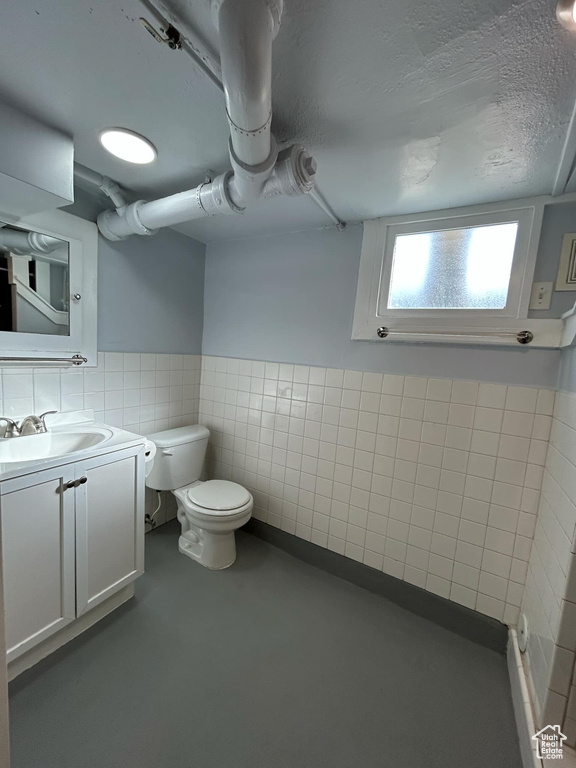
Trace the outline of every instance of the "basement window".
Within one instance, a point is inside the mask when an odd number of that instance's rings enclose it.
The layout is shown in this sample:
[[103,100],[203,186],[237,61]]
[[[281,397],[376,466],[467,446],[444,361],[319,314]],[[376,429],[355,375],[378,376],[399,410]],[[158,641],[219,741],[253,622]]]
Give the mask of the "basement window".
[[417,341],[434,340],[483,343],[517,343],[515,335],[528,327],[527,315],[543,209],[543,204],[514,207],[502,204],[374,220],[365,222],[354,322],[353,339]]

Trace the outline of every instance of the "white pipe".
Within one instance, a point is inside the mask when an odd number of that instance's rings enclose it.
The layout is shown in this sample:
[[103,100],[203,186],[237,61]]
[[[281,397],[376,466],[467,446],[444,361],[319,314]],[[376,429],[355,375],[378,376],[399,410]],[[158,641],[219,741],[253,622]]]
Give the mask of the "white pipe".
[[88,184],[96,186],[109,197],[116,209],[121,209],[126,206],[126,202],[118,184],[106,176],[104,176],[78,163],[74,163],[74,177]]
[[152,235],[160,228],[177,224],[218,214],[242,213],[243,209],[238,207],[233,200],[230,193],[230,179],[233,174],[229,171],[210,182],[201,184],[195,188],[150,202],[138,201],[127,206],[122,212],[104,211],[98,217],[98,226],[102,234],[110,240],[118,240],[133,234]]
[[[201,184],[195,188],[150,202],[137,201],[118,211],[105,210],[98,217],[98,226],[103,236],[111,240],[118,240],[133,234],[152,235],[160,228],[219,214],[239,214],[243,212],[245,199],[237,190],[245,188],[245,179],[237,186],[238,176],[229,171],[210,182]],[[293,145],[280,152],[271,175],[264,182],[262,193],[265,197],[302,194],[308,193],[313,188],[316,169],[315,160],[300,145]]]
[[261,196],[265,183],[273,171],[277,156],[277,148],[271,133],[272,101],[272,42],[279,30],[284,0],[214,0],[212,7],[214,20],[219,32],[221,56],[221,65],[227,116],[230,128],[229,154],[234,174],[231,193],[234,200],[241,206]]
[[118,240],[131,234],[152,235],[158,228],[218,214],[242,213],[246,204],[264,194],[269,197],[281,194],[291,195],[309,192],[313,187],[316,168],[313,158],[300,146],[289,147],[278,155],[275,141],[270,132],[271,114],[271,87],[272,41],[278,31],[284,0],[215,0],[213,7],[220,33],[223,83],[231,132],[229,149],[233,170],[195,188],[151,202],[139,201],[115,211],[104,211],[98,218],[99,229],[107,239]]
[[[196,33],[188,27],[185,34],[179,31],[181,38],[181,49],[191,57],[201,70],[222,93],[224,89],[221,79],[222,72],[219,58],[209,53]],[[339,219],[316,185],[310,192],[310,197],[313,201],[338,227],[343,228],[347,225]],[[164,32],[172,23],[148,0],[140,0],[160,29]],[[231,197],[237,204],[241,204],[242,199],[250,195],[250,186],[242,188],[237,175],[232,180]],[[219,5],[217,1],[214,6],[216,26]],[[264,196],[272,196],[267,194],[264,190]],[[281,5],[278,11],[281,15]],[[231,157],[233,164],[235,159]]]
[[283,7],[283,0],[217,0],[213,5],[213,12],[219,33],[222,75],[228,120],[230,125],[232,149],[240,162],[252,166],[263,164],[269,159],[271,149],[270,130],[272,111],[271,85],[272,81],[272,42],[278,31]]
[[62,248],[66,243],[60,239],[39,233],[35,232],[29,232],[13,229],[9,227],[0,228],[0,249],[8,251],[17,255],[51,254],[58,249]]

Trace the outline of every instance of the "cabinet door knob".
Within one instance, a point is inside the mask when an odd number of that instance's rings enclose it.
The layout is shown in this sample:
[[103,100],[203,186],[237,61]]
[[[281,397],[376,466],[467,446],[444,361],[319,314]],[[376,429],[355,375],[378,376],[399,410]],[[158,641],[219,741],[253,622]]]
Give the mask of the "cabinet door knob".
[[85,476],[81,478],[80,477],[79,482],[78,480],[79,484],[83,484],[87,483],[88,478]]
[[65,488],[70,489],[75,487],[75,481],[69,481],[65,484]]

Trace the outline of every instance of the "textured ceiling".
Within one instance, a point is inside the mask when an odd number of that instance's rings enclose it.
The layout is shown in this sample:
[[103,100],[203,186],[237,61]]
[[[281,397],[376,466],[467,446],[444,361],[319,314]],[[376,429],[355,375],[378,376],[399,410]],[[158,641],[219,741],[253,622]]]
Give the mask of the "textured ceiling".
[[[274,47],[274,89],[275,128],[281,139],[302,141],[317,159],[319,185],[340,218],[349,221],[551,192],[576,92],[576,39],[555,22],[555,3],[548,0],[412,0],[411,4],[388,0],[285,0],[285,17]],[[227,125],[221,95],[183,53],[174,53],[152,41],[137,21],[144,11],[137,0],[3,0],[0,33],[0,95],[74,136],[77,161],[110,176],[146,199],[192,187],[203,179],[205,167],[219,172],[227,167]],[[264,201],[243,217],[219,217],[178,228],[204,241],[305,228],[330,223],[310,199]],[[149,137],[159,149],[158,161],[150,167],[131,167],[105,154],[96,140],[101,128],[118,125],[132,128]],[[166,0],[165,6],[185,23],[192,23],[212,50],[217,51],[217,37],[210,23],[209,0]]]

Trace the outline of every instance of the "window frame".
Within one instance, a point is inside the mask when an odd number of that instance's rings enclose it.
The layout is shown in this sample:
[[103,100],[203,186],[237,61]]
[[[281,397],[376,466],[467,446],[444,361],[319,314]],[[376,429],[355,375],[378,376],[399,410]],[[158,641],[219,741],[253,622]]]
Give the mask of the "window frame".
[[[521,330],[541,321],[528,320],[528,311],[545,203],[543,198],[473,206],[365,221],[362,246],[352,336],[352,340],[377,340],[376,328],[384,326],[394,330],[387,340],[448,341],[449,331],[471,333],[477,331],[505,332],[512,329]],[[393,261],[394,242],[397,235],[504,223],[518,220],[518,231],[515,246],[506,307],[501,309],[396,309],[379,306],[388,299]],[[487,334],[485,342],[478,337],[475,343],[518,343],[513,339],[495,338],[490,340]],[[438,329],[438,338],[434,338],[434,329]],[[422,331],[423,338],[418,338],[418,330]]]

